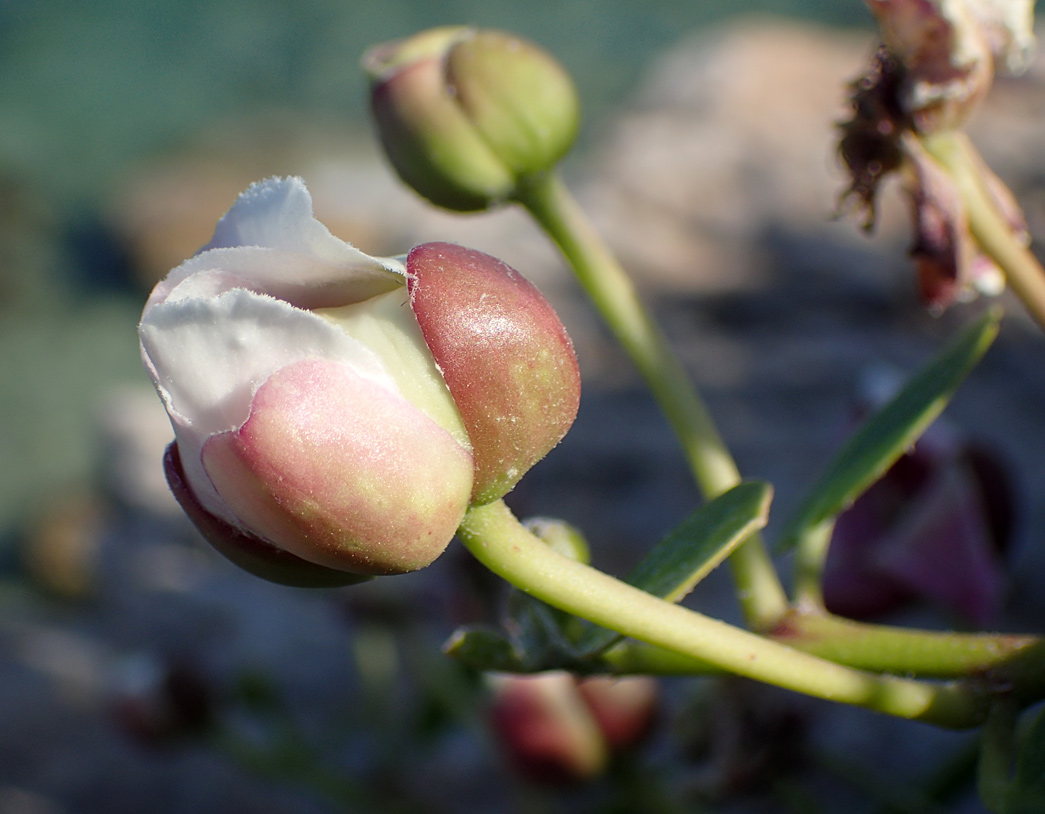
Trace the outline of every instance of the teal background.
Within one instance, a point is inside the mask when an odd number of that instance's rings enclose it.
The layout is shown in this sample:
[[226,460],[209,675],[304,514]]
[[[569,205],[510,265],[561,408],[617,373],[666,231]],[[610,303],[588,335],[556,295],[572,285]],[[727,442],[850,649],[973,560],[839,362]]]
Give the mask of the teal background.
[[313,115],[362,119],[364,87],[357,65],[362,51],[369,45],[434,25],[464,23],[509,29],[535,40],[556,55],[574,75],[586,101],[589,125],[624,98],[649,58],[678,38],[730,15],[764,13],[798,16],[833,24],[866,24],[870,17],[860,0],[746,0],[709,2],[666,0],[528,0],[521,2],[386,0],[379,2],[236,0],[64,0],[3,0],[0,4],[0,165],[29,175],[48,194],[88,196],[131,160],[175,144],[212,119],[270,107],[289,108]]

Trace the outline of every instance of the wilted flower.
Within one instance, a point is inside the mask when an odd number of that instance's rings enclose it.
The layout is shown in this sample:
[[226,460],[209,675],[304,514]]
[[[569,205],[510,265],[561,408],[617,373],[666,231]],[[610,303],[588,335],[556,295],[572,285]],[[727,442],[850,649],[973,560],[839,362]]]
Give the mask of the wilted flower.
[[836,524],[824,574],[824,601],[830,611],[857,619],[873,618],[915,602],[928,603],[978,627],[990,624],[1000,610],[1005,579],[1003,554],[1011,538],[1015,500],[1008,472],[995,455],[970,443],[941,419],[839,518]]
[[884,44],[902,67],[903,73],[898,89],[901,109],[912,119],[917,130],[922,134],[960,127],[989,90],[997,64],[1005,72],[1017,72],[1026,66],[1033,43],[1033,0],[866,0],[878,19]]
[[313,217],[310,196],[300,179],[273,179],[253,185],[221,220],[210,243],[159,283],[146,304],[139,329],[143,361],[167,409],[177,438],[164,460],[173,492],[204,535],[231,559],[261,576],[290,584],[343,584],[370,575],[400,573],[425,567],[445,549],[470,503],[498,499],[562,437],[576,413],[580,382],[569,338],[548,303],[515,271],[487,255],[444,243],[419,246],[404,261],[369,257],[335,237]]
[[579,126],[579,106],[572,80],[558,63],[533,44],[506,33],[462,27],[446,27],[427,30],[405,40],[377,46],[366,53],[362,62],[372,82],[371,105],[381,140],[393,166],[405,182],[436,205],[460,211],[480,210],[508,199],[527,179],[550,170],[572,146]]
[[[963,200],[954,178],[923,146],[922,138],[960,129],[989,91],[996,68],[1014,73],[1025,66],[1034,41],[1031,24],[1034,5],[1028,0],[867,0],[880,22],[883,41],[866,73],[851,85],[852,118],[843,123],[839,150],[852,178],[842,203],[863,213],[865,229],[873,229],[879,185],[891,174],[898,173],[910,208],[915,237],[911,253],[917,265],[921,295],[930,306],[940,309],[978,292],[998,293],[1004,285],[1004,275],[981,250],[971,234]],[[1026,228],[1022,213],[1004,184],[969,150],[974,172],[988,197],[1019,240],[1026,241]]]

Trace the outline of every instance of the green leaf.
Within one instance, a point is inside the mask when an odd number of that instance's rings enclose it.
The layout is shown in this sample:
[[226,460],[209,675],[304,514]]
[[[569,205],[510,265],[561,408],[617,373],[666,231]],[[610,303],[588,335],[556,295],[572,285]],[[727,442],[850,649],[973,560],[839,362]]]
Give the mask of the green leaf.
[[443,652],[466,666],[482,671],[525,672],[529,669],[522,654],[514,642],[501,631],[485,626],[469,626],[457,629],[443,646]]
[[[766,524],[772,492],[772,486],[759,482],[746,482],[735,487],[703,506],[667,535],[624,581],[635,587],[672,602],[680,601],[702,579],[716,567],[745,539]],[[575,644],[580,653],[591,656],[609,647],[621,638],[620,634],[591,625]]]
[[903,453],[908,450],[942,411],[957,388],[993,342],[999,328],[1000,310],[992,309],[911,379],[889,403],[874,415],[846,443],[817,482],[782,535],[781,550],[790,549],[811,529],[839,514],[886,472]]
[[1006,795],[1004,814],[1039,814],[1045,810],[1045,709],[1039,710],[1022,740],[1016,763],[1015,775]]

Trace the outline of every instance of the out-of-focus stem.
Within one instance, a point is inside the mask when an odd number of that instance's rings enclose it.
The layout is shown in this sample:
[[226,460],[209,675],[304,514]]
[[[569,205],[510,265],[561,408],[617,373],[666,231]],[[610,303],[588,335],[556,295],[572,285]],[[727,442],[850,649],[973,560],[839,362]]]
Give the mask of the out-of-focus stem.
[[1000,814],[1006,810],[1005,802],[1011,779],[1018,708],[1011,698],[1000,697],[992,703],[983,729],[978,774],[978,789],[981,800],[990,811]]
[[[697,483],[707,498],[713,498],[741,482],[738,469],[716,428],[708,410],[662,332],[640,300],[632,282],[557,174],[550,174],[533,180],[515,196],[560,248],[589,297],[637,367],[669,421],[680,442]],[[789,602],[761,537],[755,534],[729,558],[747,623],[756,629],[765,629],[786,612]]]
[[460,538],[478,560],[514,586],[553,606],[630,637],[688,656],[725,671],[828,700],[860,706],[896,716],[957,728],[973,726],[983,720],[985,699],[971,685],[931,684],[893,676],[874,675],[827,661],[660,599],[583,564],[564,557],[529,533],[502,502],[470,508],[459,530]]
[[806,609],[823,609],[822,576],[835,524],[834,518],[830,518],[806,530],[798,541],[796,548],[795,575],[795,602],[797,606]]
[[947,168],[957,185],[966,207],[970,231],[982,250],[993,259],[1006,276],[1008,284],[1040,326],[1045,330],[1045,271],[1033,253],[1025,246],[999,211],[986,187],[980,172],[982,161],[964,133],[941,133],[924,139],[924,146],[936,159]]

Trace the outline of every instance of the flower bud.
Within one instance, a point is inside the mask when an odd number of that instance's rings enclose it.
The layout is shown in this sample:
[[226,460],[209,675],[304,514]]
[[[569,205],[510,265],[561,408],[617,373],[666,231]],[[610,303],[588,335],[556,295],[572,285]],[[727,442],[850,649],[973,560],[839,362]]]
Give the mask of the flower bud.
[[572,80],[560,65],[535,45],[506,33],[462,27],[430,29],[405,40],[377,46],[366,53],[362,63],[372,82],[371,104],[378,131],[388,157],[403,181],[437,205],[460,211],[482,210],[509,198],[526,178],[549,171],[571,147],[579,126],[579,106]]
[[655,720],[658,691],[657,680],[648,676],[594,676],[579,681],[576,689],[596,721],[610,749],[616,752],[636,746],[650,730]]
[[561,784],[590,780],[605,770],[611,757],[635,746],[649,731],[654,721],[657,699],[657,682],[646,676],[613,677],[601,676],[578,679],[567,672],[552,671],[530,675],[493,674],[488,678],[494,693],[489,718],[495,734],[515,768],[532,780]]
[[220,222],[211,243],[157,285],[145,307],[139,329],[143,361],[166,407],[177,438],[164,461],[170,487],[188,515],[218,550],[256,575],[293,585],[347,584],[372,575],[403,573],[424,567],[445,550],[475,493],[488,500],[503,494],[562,437],[575,415],[580,386],[570,343],[548,303],[513,270],[486,255],[442,244],[416,249],[408,263],[370,257],[334,237],[312,215],[311,198],[300,179],[270,179],[249,188]]
[[574,526],[560,519],[545,517],[533,517],[524,521],[525,528],[556,552],[576,562],[590,564],[590,549],[586,539],[581,531]]
[[597,724],[578,694],[574,677],[569,673],[557,671],[528,675],[493,675],[489,678],[493,691],[493,699],[489,712],[490,723],[497,738],[513,767],[529,779],[543,783],[564,784],[592,779],[604,770],[609,757],[605,742]]

